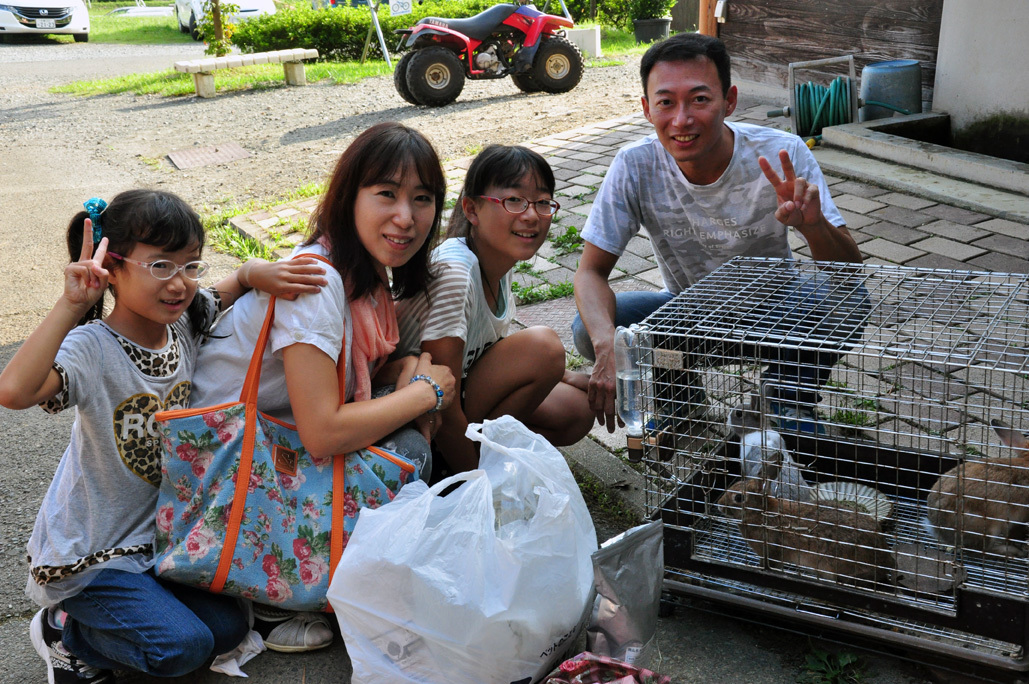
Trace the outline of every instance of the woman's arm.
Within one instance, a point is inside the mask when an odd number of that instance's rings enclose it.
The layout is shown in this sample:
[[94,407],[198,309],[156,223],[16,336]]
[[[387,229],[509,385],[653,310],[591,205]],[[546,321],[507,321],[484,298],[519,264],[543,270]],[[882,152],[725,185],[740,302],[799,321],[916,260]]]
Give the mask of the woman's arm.
[[314,258],[299,258],[270,262],[257,258],[252,258],[243,264],[230,275],[218,282],[213,288],[220,293],[223,310],[231,305],[249,289],[257,289],[280,298],[293,300],[302,294],[316,293],[328,282],[324,277],[324,267]]
[[[434,389],[428,383],[421,381],[399,385],[394,392],[384,397],[358,402],[350,402],[341,406],[335,361],[314,345],[296,344],[282,349],[287,388],[294,417],[300,437],[306,449],[316,456],[325,457],[367,447],[436,406],[437,397]],[[429,375],[444,391],[444,407],[454,399],[454,379],[447,369],[432,365],[429,354],[422,354],[413,373]]]
[[[465,436],[468,420],[459,400],[453,402],[441,412],[441,422],[436,435],[436,442],[450,467],[459,472],[478,468],[478,453],[476,445]],[[449,368],[455,380],[455,395],[460,397],[465,342],[462,338],[449,337],[421,343],[423,351],[429,352],[436,362]]]

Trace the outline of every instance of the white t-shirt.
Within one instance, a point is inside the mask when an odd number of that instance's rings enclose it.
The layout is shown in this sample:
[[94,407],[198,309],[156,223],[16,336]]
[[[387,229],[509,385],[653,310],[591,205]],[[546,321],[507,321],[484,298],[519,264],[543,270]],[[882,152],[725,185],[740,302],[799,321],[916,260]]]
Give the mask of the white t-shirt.
[[611,254],[621,255],[630,239],[643,227],[651,240],[666,291],[679,293],[736,255],[787,258],[792,256],[787,240],[787,227],[773,217],[778,205],[774,189],[762,173],[757,160],[764,155],[782,177],[778,159],[779,150],[786,149],[798,176],[818,186],[823,215],[834,227],[846,224],[832,200],[823,176],[811,152],[798,136],[763,126],[725,122],[734,133],[734,148],[730,163],[720,178],[707,186],[690,183],[654,134],[623,147],[617,154],[601,186],[583,230],[583,239]]
[[433,251],[432,262],[437,274],[431,283],[426,296],[417,296],[398,302],[397,311],[400,328],[400,342],[397,349],[403,353],[418,353],[422,342],[454,337],[465,339],[463,370],[465,376],[471,366],[493,344],[507,335],[515,312],[515,302],[511,287],[511,271],[502,277],[498,294],[500,310],[496,315],[489,309],[483,289],[478,259],[468,247],[465,238],[451,238],[446,240]]
[[[324,269],[327,283],[317,294],[305,294],[292,301],[283,299],[276,300],[275,317],[263,359],[258,396],[258,410],[293,423],[281,349],[299,343],[313,345],[333,359],[338,359],[346,337],[346,358],[349,365],[352,336],[350,313],[341,276],[337,270],[326,265]],[[243,295],[225,314],[215,327],[210,340],[202,347],[197,363],[190,406],[196,408],[239,400],[249,363],[267,312],[270,295],[252,289]],[[294,250],[294,255],[312,253],[327,256],[327,251],[318,243]],[[347,373],[346,399],[351,400],[354,392],[353,373]]]
[[[187,407],[200,337],[191,327],[185,314],[168,329],[168,341],[162,349],[150,350],[127,340],[100,320],[74,329],[66,336],[55,358],[55,367],[63,379],[62,392],[42,405],[51,414],[75,406],[75,418],[70,439],[39,510],[27,548],[31,572],[25,591],[39,605],[52,605],[81,591],[101,568],[141,573],[153,565],[152,544],[156,533],[155,511],[161,475],[161,441],[152,419],[157,411]],[[219,310],[216,296],[207,289],[196,293],[204,307],[206,329]]]

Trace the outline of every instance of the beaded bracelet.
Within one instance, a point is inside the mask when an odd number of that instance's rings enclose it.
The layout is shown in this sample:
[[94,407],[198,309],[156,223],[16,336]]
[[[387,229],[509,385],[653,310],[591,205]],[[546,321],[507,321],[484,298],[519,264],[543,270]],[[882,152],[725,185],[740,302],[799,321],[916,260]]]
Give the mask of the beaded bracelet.
[[427,382],[434,390],[436,394],[436,403],[435,407],[429,410],[428,413],[433,413],[439,411],[443,405],[444,391],[430,376],[422,374],[412,377],[409,384],[419,380]]

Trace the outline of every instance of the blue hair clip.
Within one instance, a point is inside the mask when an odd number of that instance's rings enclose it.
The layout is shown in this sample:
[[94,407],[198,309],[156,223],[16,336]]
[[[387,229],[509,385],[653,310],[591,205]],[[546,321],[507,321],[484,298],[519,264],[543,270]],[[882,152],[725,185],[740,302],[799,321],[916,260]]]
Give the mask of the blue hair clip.
[[94,197],[86,201],[83,205],[89,216],[92,223],[93,235],[93,243],[98,245],[102,236],[101,222],[100,218],[101,214],[108,206],[106,201],[100,198]]

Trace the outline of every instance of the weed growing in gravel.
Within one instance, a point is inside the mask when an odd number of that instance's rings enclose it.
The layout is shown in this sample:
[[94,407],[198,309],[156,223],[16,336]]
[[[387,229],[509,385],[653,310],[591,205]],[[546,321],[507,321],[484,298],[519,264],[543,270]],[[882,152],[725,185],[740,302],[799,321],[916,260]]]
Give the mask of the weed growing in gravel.
[[566,350],[566,369],[574,371],[579,370],[593,364],[589,360],[575,352]]
[[586,469],[573,462],[569,462],[570,468],[578,484],[586,504],[595,522],[603,521],[627,528],[638,524],[639,518],[628,506],[613,496],[610,490],[605,484]]
[[867,674],[857,655],[844,651],[833,653],[815,648],[807,655],[803,673],[798,676],[797,681],[806,684],[856,684],[867,679]]
[[515,282],[511,283],[512,290],[518,299],[519,304],[528,305],[569,296],[574,292],[573,283],[569,281],[554,283],[540,283],[528,287],[524,287]]
[[163,164],[162,159],[158,158],[144,156],[140,155],[140,160],[149,167],[154,170],[160,170],[163,168]]
[[571,226],[566,229],[564,233],[551,232],[549,239],[556,251],[555,256],[563,256],[576,251],[582,248],[583,241],[577,227]]

